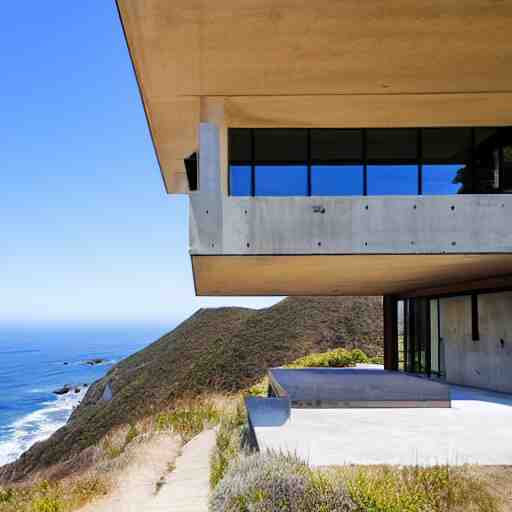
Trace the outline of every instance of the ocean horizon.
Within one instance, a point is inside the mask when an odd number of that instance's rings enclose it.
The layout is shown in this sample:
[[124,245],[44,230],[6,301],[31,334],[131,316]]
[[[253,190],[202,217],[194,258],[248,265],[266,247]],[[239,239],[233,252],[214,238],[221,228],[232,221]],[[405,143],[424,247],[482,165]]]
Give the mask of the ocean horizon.
[[[105,375],[113,365],[122,359],[142,349],[170,330],[170,326],[155,325],[131,326],[73,326],[58,326],[0,327],[0,466],[12,462],[35,443],[46,439],[66,423],[73,410],[84,396],[88,386]],[[59,396],[54,392],[66,385],[72,387],[71,391]],[[102,359],[100,364],[90,365],[86,363],[93,359]],[[80,391],[74,392],[78,386]]]

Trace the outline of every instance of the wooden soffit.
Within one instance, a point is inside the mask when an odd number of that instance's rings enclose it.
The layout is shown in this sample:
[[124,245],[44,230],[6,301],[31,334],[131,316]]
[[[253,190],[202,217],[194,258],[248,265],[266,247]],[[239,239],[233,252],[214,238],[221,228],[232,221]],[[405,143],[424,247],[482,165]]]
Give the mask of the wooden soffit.
[[512,124],[512,110],[508,108],[512,98],[512,2],[483,0],[314,0],[151,0],[116,0],[147,113],[148,120],[168,191],[186,192],[183,159],[198,148],[198,122],[205,119],[201,98],[225,100],[227,126],[398,126],[495,125]]
[[512,272],[512,254],[450,254],[420,255],[373,254],[369,255],[292,255],[191,256],[197,295],[213,296],[326,295],[401,295],[435,287],[444,287],[464,281],[486,280],[493,276],[498,283],[500,276],[510,276]]

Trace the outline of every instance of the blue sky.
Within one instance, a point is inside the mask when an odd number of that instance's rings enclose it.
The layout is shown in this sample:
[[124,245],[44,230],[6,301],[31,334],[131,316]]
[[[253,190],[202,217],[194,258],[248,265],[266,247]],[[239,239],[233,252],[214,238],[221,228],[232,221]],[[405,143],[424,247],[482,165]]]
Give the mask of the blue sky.
[[32,2],[7,2],[2,7],[2,31],[0,35],[0,61],[2,72],[0,83],[0,160],[2,178],[0,192],[0,323],[110,323],[123,322],[172,324],[183,319],[199,307],[233,304],[258,307],[274,303],[275,299],[195,298],[188,249],[188,197],[166,195],[153,151],[130,62],[113,0]]

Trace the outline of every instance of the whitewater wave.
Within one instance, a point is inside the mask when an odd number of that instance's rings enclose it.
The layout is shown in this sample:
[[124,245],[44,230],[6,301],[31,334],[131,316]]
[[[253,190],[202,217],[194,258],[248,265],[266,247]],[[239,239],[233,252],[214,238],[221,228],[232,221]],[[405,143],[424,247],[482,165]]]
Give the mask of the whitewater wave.
[[84,396],[86,391],[85,388],[78,393],[71,393],[57,397],[55,399],[43,403],[41,408],[17,420],[5,428],[5,433],[0,440],[0,466],[14,461],[24,452],[37,442],[45,440],[66,423],[70,416],[73,410]]

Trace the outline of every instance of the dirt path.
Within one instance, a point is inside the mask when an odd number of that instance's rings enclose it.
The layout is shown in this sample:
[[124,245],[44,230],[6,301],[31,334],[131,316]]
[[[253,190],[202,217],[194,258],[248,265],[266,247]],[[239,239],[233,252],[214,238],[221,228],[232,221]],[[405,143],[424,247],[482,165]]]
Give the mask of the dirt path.
[[148,512],[208,512],[209,482],[209,457],[215,443],[215,433],[212,429],[202,433],[184,446],[182,454],[176,461],[176,468],[169,476],[166,483],[161,489],[155,499],[143,511]]
[[158,436],[137,448],[129,465],[116,476],[117,484],[110,495],[85,506],[78,512],[208,512],[208,501],[209,455],[215,441],[215,434],[211,429],[199,435],[181,449],[175,438],[167,435]]

